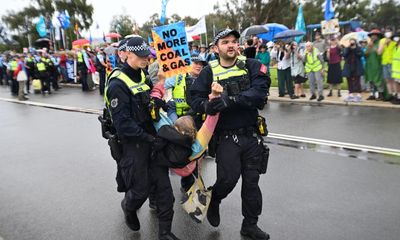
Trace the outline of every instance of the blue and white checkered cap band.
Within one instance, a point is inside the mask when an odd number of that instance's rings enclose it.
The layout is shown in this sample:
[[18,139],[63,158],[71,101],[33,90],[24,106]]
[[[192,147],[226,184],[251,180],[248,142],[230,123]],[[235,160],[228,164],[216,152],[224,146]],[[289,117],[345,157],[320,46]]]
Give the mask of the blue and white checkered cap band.
[[122,45],[118,48],[118,51],[125,51],[127,46],[127,43],[126,43]]
[[197,56],[192,56],[191,59],[192,62],[199,62],[206,61],[201,58],[202,57]]
[[234,30],[228,28],[224,30],[217,34],[214,38],[213,44],[216,45],[216,43],[217,43],[219,39],[224,37],[228,34]]
[[150,49],[148,45],[144,42],[140,45],[136,46],[126,46],[126,51],[135,52],[145,51]]

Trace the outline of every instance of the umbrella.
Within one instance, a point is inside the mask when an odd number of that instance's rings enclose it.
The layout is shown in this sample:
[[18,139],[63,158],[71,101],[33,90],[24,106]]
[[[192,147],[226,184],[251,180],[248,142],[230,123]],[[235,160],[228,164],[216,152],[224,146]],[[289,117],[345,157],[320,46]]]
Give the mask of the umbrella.
[[105,52],[108,56],[109,55],[115,54],[115,52],[117,49],[118,48],[113,46],[109,46],[104,49],[104,54]]
[[350,45],[350,39],[355,39],[358,41],[356,42],[364,41],[368,41],[368,32],[362,31],[358,31],[360,32],[352,32],[347,34],[343,36],[340,42],[340,45],[344,45],[342,46],[347,47]]
[[292,38],[305,35],[305,32],[297,30],[288,30],[280,32],[276,34],[275,33],[274,39],[283,39]]
[[242,37],[251,36],[251,35],[255,35],[263,33],[266,33],[270,30],[264,25],[254,25],[245,29],[241,34]]
[[49,48],[50,42],[51,40],[48,38],[40,38],[36,40],[34,45],[37,47],[44,47]]
[[268,33],[264,33],[258,34],[258,37],[268,41],[272,41],[275,35],[276,34],[283,31],[288,30],[288,28],[284,25],[276,23],[268,23],[268,24],[263,25],[269,29],[269,31]]
[[89,45],[90,43],[90,41],[86,39],[79,39],[72,42],[73,47],[74,46],[78,46]]
[[121,38],[121,35],[118,33],[110,32],[112,33],[107,33],[109,34],[105,35],[105,37],[114,38]]

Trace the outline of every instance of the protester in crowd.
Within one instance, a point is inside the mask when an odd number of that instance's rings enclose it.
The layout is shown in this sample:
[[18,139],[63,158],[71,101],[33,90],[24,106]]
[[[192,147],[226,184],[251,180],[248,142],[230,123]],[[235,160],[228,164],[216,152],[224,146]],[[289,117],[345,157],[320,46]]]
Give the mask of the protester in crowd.
[[379,43],[378,54],[380,54],[381,58],[383,77],[385,81],[386,85],[386,89],[389,95],[389,96],[384,99],[389,101],[393,99],[395,95],[396,92],[395,87],[395,83],[391,75],[392,67],[393,55],[396,44],[392,39],[392,37],[393,33],[391,28],[387,27],[385,30],[384,38],[381,39]]
[[253,39],[249,39],[246,41],[245,48],[243,54],[247,58],[255,58],[256,54],[256,48],[257,47],[253,46]]
[[268,74],[270,71],[270,61],[271,59],[270,54],[267,50],[267,47],[265,45],[261,45],[260,47],[260,51],[257,53],[256,58],[256,59],[260,60],[260,62],[266,66],[268,70]]
[[58,58],[58,54],[54,53],[53,55],[49,55],[49,58],[51,62],[51,82],[54,90],[57,91],[58,91],[60,87],[59,86],[58,84],[59,72],[58,70],[59,64],[60,59]]
[[200,52],[198,48],[198,45],[194,44],[192,45],[191,54],[194,55],[198,55]]
[[62,81],[60,82],[67,83],[68,83],[69,79],[68,78],[66,62],[67,62],[67,55],[65,51],[61,51],[63,52],[60,52],[60,57],[59,68],[62,79]]
[[0,55],[0,85],[3,85],[4,73],[4,56],[2,55]]
[[349,47],[346,47],[343,52],[343,55],[345,62],[343,70],[343,76],[347,78],[348,84],[349,94],[345,100],[346,101],[351,101],[358,102],[362,101],[361,92],[362,92],[361,87],[360,78],[363,74],[363,68],[361,60],[363,53],[361,49],[358,45],[356,39],[350,39],[349,43],[350,43]]
[[198,56],[204,60],[206,60],[208,56],[207,52],[206,52],[207,50],[206,45],[202,44],[200,47],[200,52]]
[[306,97],[302,84],[306,82],[307,78],[305,77],[305,73],[303,60],[302,57],[304,54],[304,49],[299,47],[297,42],[293,41],[291,44],[290,53],[291,71],[291,75],[294,81],[295,85],[295,90],[294,99],[301,97],[303,98]]
[[396,31],[398,32],[393,36],[393,40],[396,44],[396,45],[393,52],[392,73],[392,78],[394,79],[396,86],[396,98],[392,99],[392,103],[398,105],[396,104],[400,104],[400,31]]
[[[366,56],[365,56],[367,49],[367,40],[365,39],[363,39],[359,41],[359,45],[361,50],[363,54],[363,56],[361,58],[361,62],[364,70],[366,65]],[[365,77],[365,71],[364,72],[364,74],[360,77],[360,81],[361,87],[362,92],[367,91],[367,87]]]
[[95,72],[96,74],[95,60],[96,56],[94,52],[89,48],[86,49],[86,50],[88,65],[88,79],[87,77],[88,90],[91,91],[96,89],[94,81],[96,77]]
[[281,41],[278,41],[274,46],[274,48],[271,53],[271,58],[275,59],[277,61],[278,65],[278,85],[279,97],[284,97],[286,92],[286,90],[292,100],[296,98],[294,94],[292,77],[291,74],[291,70],[290,65],[291,67],[290,56],[290,50],[291,46]]
[[214,46],[213,43],[210,43],[209,46],[209,50],[206,61],[209,62],[218,58],[218,57],[214,50]]
[[327,96],[330,97],[333,95],[333,89],[336,88],[337,90],[337,96],[341,98],[341,93],[342,73],[341,65],[342,55],[342,50],[338,44],[337,39],[333,37],[333,38],[330,39],[330,46],[327,50],[326,54],[328,62],[328,69],[327,82],[329,85],[329,92]]
[[[384,93],[384,85],[382,73],[381,57],[382,56],[378,55],[379,41],[383,34],[378,29],[374,29],[367,35],[370,37],[365,54],[366,56],[365,75],[366,81],[369,85],[370,95],[366,100],[379,100],[384,101],[383,91]],[[375,95],[378,93],[378,96]]]
[[99,93],[100,95],[104,95],[105,84],[106,74],[106,70],[107,66],[105,62],[105,57],[106,59],[105,53],[102,51],[105,49],[98,47],[95,48],[96,52],[95,63],[96,69],[99,75]]
[[318,97],[317,101],[321,101],[324,100],[323,91],[323,58],[319,51],[315,48],[311,42],[307,42],[305,46],[306,48],[304,55],[303,60],[305,63],[305,73],[306,73],[310,83],[310,91],[311,95],[310,100],[316,99],[317,98],[315,92],[315,85],[317,85],[318,93]]
[[28,78],[26,71],[25,64],[23,58],[20,56],[18,56],[16,60],[17,60],[17,67],[13,74],[14,74],[13,78],[14,77],[18,83],[18,100],[23,101],[29,99],[25,96],[24,91],[25,85]]
[[[317,49],[320,55],[324,56],[326,51],[328,47],[328,45],[324,38],[322,38],[322,36],[320,32],[316,32],[315,35],[315,41],[313,43],[313,47]],[[321,58],[322,62],[322,64],[324,64],[324,60],[325,59]]]

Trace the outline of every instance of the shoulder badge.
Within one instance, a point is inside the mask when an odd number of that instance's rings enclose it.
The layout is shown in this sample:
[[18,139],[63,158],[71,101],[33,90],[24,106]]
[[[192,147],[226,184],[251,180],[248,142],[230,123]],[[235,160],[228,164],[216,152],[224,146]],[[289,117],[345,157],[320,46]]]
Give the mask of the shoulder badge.
[[112,108],[116,108],[118,105],[118,98],[115,98],[111,100],[110,104]]

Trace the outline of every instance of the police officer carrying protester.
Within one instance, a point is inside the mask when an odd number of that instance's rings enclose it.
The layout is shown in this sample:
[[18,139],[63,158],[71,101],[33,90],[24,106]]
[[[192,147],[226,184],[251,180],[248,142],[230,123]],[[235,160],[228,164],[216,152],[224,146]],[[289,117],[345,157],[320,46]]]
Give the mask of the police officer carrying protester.
[[[221,202],[234,188],[238,180],[242,175],[242,187],[241,191],[243,220],[240,233],[252,239],[269,239],[269,235],[263,231],[257,226],[258,218],[262,210],[262,195],[258,183],[261,172],[265,174],[267,158],[266,150],[263,145],[258,125],[258,109],[262,109],[270,84],[270,79],[267,74],[267,68],[256,60],[237,55],[239,46],[238,41],[240,35],[236,30],[226,29],[217,33],[214,39],[215,50],[219,55],[219,60],[210,61],[208,66],[203,69],[191,89],[192,100],[191,107],[198,112],[204,112],[209,115],[214,115],[220,111],[220,116],[215,133],[217,140],[216,152],[217,174],[217,180],[213,187],[212,198],[207,214],[207,219],[212,226],[217,227],[220,223],[219,207]],[[207,97],[211,90],[211,85],[214,81],[223,85],[224,91],[221,98],[216,98],[209,101]]]
[[126,50],[127,59],[120,69],[112,72],[105,90],[105,99],[106,105],[111,115],[112,122],[122,146],[121,157],[119,161],[124,187],[125,196],[121,203],[125,216],[126,223],[129,228],[137,232],[140,228],[140,223],[137,215],[137,211],[143,204],[146,200],[149,194],[150,183],[149,164],[151,153],[151,146],[155,139],[155,130],[152,124],[152,120],[149,109],[150,99],[151,82],[147,80],[143,70],[148,64],[149,47],[140,36],[131,38],[127,43]]

